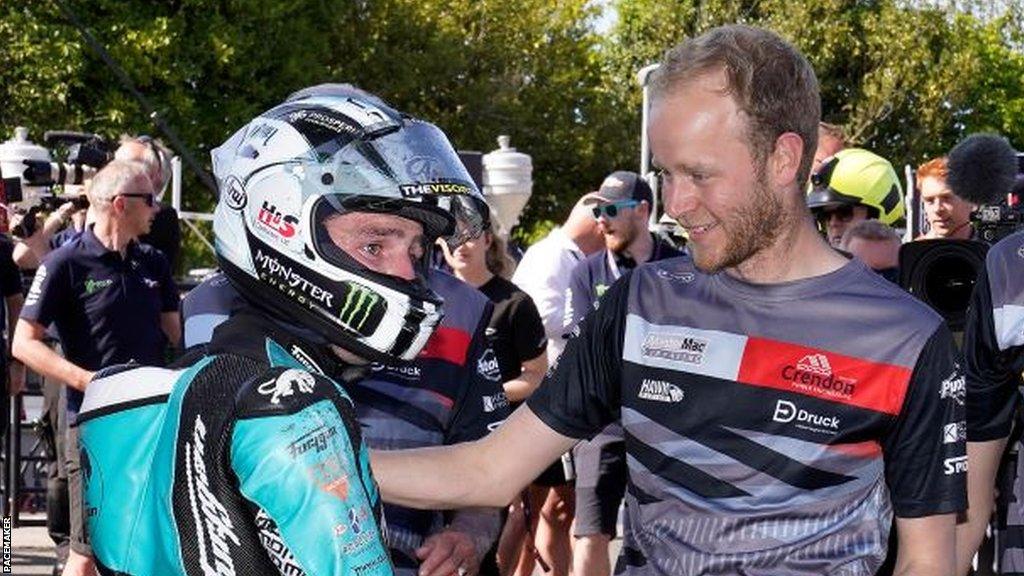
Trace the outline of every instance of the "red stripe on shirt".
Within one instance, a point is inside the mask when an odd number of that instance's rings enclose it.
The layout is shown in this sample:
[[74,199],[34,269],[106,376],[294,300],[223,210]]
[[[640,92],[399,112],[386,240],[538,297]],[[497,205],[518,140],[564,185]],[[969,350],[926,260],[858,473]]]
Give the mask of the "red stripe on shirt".
[[464,331],[449,327],[438,327],[428,340],[426,345],[419,355],[420,359],[441,359],[464,367],[471,338],[471,335]]
[[825,400],[894,415],[899,414],[911,377],[911,369],[767,339],[751,337],[746,344],[740,366],[738,380],[746,384],[798,393]]

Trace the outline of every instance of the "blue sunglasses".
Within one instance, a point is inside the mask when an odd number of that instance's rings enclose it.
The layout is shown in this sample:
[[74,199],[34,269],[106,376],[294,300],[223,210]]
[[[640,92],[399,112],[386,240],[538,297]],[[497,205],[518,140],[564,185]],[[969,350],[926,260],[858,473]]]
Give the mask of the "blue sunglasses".
[[603,216],[612,219],[616,218],[621,210],[632,208],[638,205],[641,202],[637,200],[623,200],[615,202],[593,207],[592,212],[594,218],[598,219]]

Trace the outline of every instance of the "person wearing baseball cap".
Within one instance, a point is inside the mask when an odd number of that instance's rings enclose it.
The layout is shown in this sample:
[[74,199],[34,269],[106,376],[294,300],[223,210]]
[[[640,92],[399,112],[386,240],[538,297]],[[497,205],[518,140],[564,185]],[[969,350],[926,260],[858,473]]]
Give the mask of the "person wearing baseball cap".
[[[591,311],[597,308],[600,296],[623,274],[643,263],[682,255],[676,248],[647,229],[652,203],[652,189],[636,172],[616,171],[606,177],[598,191],[591,194],[587,200],[592,206],[592,213],[605,240],[605,249],[587,258],[574,268],[569,285],[566,332],[570,331]],[[573,452],[576,469],[576,517],[574,535],[576,539],[573,557],[573,573],[591,576],[610,576],[609,546],[616,533],[618,511],[625,492],[627,473],[623,427],[613,423],[589,440],[579,443]]]

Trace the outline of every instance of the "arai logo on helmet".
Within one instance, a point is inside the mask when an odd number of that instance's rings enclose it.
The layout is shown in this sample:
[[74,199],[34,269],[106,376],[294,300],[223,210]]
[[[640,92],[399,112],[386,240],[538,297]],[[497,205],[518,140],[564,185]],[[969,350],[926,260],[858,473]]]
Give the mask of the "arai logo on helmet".
[[230,208],[234,210],[241,210],[247,205],[247,196],[243,186],[236,177],[232,176],[226,180],[225,200],[225,204]]

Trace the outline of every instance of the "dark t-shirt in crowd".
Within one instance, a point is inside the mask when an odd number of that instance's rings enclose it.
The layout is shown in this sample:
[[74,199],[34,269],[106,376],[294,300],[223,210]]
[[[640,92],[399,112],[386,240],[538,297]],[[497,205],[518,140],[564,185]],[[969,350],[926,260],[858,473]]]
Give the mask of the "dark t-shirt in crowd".
[[522,363],[537,357],[546,350],[547,341],[542,320],[532,299],[512,282],[498,276],[494,276],[479,288],[495,305],[486,333],[496,356],[501,376],[501,383],[520,377]]
[[139,242],[153,246],[164,255],[173,273],[177,266],[181,245],[181,232],[179,219],[176,210],[168,204],[158,203],[158,210],[152,222],[149,233],[139,237]]

